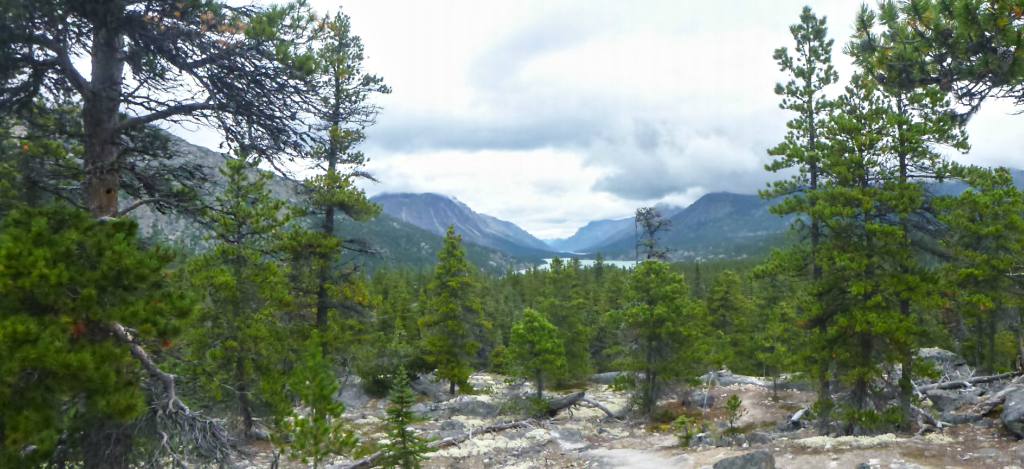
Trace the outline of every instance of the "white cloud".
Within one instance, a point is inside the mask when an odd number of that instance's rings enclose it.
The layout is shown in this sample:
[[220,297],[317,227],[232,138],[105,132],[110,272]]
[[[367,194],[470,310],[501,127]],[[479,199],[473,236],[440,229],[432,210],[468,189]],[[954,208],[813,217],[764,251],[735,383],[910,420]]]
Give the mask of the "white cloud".
[[[763,170],[767,149],[782,139],[788,114],[778,109],[773,84],[783,78],[771,57],[775,48],[793,43],[788,29],[806,3],[827,18],[835,43],[834,60],[842,76],[848,77],[853,67],[841,51],[850,33],[859,2],[844,0],[740,0],[725,2],[662,0],[570,0],[555,2],[540,0],[348,0],[342,5],[367,48],[366,69],[383,77],[395,92],[378,100],[383,109],[364,149],[372,160],[370,168],[382,182],[369,188],[371,192],[394,191],[437,192],[456,196],[476,210],[513,221],[540,237],[565,236],[592,219],[628,217],[636,206],[660,202],[689,203],[704,193],[723,190],[752,193],[774,177]],[[988,104],[970,125],[974,149],[967,161],[1024,167],[1024,156],[1017,149],[1023,117],[1007,116],[1012,106]],[[325,12],[337,7],[335,0],[313,0],[313,5]]]

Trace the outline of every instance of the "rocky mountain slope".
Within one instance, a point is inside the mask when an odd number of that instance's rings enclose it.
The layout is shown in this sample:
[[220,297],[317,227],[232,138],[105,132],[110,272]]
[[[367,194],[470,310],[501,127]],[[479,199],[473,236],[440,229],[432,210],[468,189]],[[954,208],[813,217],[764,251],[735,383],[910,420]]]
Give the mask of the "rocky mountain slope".
[[[547,244],[556,250],[577,253],[595,253],[594,249],[612,242],[627,235],[632,236],[634,229],[634,217],[629,217],[620,219],[592,221],[579,229],[571,236],[567,238],[546,240]],[[655,206],[664,217],[669,218],[682,211],[685,207],[663,204]]]
[[[373,255],[349,253],[344,254],[344,262],[358,264],[371,271],[383,266],[422,269],[434,266],[443,241],[438,235],[383,213],[375,219],[367,222],[357,222],[346,217],[339,217],[336,230],[340,237],[365,241],[373,252]],[[139,222],[143,236],[169,243],[187,251],[201,251],[207,247],[206,230],[194,219],[176,214],[162,214],[144,205],[129,214]],[[172,149],[184,159],[200,163],[211,184],[201,189],[204,197],[210,200],[224,187],[225,181],[217,170],[223,166],[225,159],[224,155],[171,136]],[[466,244],[468,258],[480,268],[497,273],[532,265],[534,261],[521,259],[488,247]],[[274,196],[288,200],[294,200],[297,182],[275,175],[270,184]],[[126,200],[123,205],[129,205],[132,201]]]
[[[659,238],[662,245],[670,249],[673,259],[687,259],[720,257],[733,258],[762,253],[784,241],[789,225],[789,220],[770,213],[771,202],[763,200],[757,195],[726,193],[711,193],[702,197],[692,204],[669,217],[672,227]],[[600,252],[611,258],[633,258],[635,251],[635,235],[630,222],[629,227],[604,243],[591,247],[592,252]]]
[[414,194],[406,193],[384,194],[373,197],[373,201],[382,207],[384,213],[402,221],[421,228],[440,236],[444,235],[449,226],[454,226],[456,233],[460,234],[465,242],[496,249],[510,255],[537,259],[553,255],[552,250],[548,245],[514,224],[488,215],[477,213],[465,204],[453,198],[433,193]]

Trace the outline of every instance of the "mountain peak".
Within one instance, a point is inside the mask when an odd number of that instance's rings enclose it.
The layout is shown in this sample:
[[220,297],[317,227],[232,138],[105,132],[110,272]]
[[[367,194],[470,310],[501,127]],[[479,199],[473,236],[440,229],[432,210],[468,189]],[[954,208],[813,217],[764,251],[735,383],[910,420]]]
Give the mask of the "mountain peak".
[[375,196],[371,200],[380,205],[384,213],[403,221],[439,235],[444,235],[449,226],[454,226],[456,232],[467,242],[496,249],[511,255],[539,258],[552,255],[550,248],[544,243],[513,223],[484,214],[477,213],[464,203],[453,197],[436,193],[387,193]]

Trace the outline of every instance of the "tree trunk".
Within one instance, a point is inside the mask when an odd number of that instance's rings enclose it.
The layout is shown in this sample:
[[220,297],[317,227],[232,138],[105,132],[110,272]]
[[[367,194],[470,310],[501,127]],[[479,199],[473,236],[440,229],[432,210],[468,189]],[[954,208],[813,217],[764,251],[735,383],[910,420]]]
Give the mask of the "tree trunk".
[[[913,392],[913,368],[914,350],[912,346],[908,346],[902,351],[901,364],[901,373],[899,381],[899,402],[902,418],[900,429],[905,432],[910,431],[913,420],[912,406]],[[910,304],[909,300],[900,300],[900,311],[904,318],[909,321],[910,315]]]
[[251,402],[249,398],[249,390],[243,359],[240,355],[236,360],[236,390],[240,412],[243,422],[243,433],[247,436],[251,435],[254,424]]
[[536,375],[535,381],[537,389],[536,392],[538,400],[543,399],[543,385],[544,387],[543,374],[539,372]]
[[456,384],[454,380],[450,380],[449,394],[451,395],[455,395],[456,391]]
[[[340,155],[340,144],[337,140],[340,136],[341,117],[342,84],[339,70],[334,72],[334,99],[332,103],[331,118],[332,127],[327,154],[327,172],[329,182],[337,171],[337,166]],[[327,290],[330,274],[332,255],[327,255],[322,261],[318,282],[317,305],[316,320],[318,329],[323,337],[327,334],[329,301]],[[331,204],[324,208],[324,220],[322,229],[326,236],[334,237],[336,208]],[[323,351],[326,357],[328,350],[327,341],[323,342]]]
[[102,420],[92,424],[84,434],[82,443],[83,453],[83,469],[122,469],[130,467],[129,455],[132,449],[133,435],[123,423],[112,420]]
[[102,17],[94,25],[92,55],[91,90],[83,96],[84,163],[85,177],[83,184],[85,203],[94,217],[115,216],[118,208],[120,136],[118,126],[124,68],[123,39],[117,31],[106,22],[115,22],[121,15],[120,11],[99,13]]

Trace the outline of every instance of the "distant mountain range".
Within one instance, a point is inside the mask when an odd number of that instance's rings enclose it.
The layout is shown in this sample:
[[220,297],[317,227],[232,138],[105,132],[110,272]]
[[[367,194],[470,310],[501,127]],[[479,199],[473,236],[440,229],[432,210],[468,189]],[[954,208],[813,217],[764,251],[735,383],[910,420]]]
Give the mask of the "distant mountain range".
[[[442,238],[436,234],[382,213],[376,219],[366,222],[358,222],[343,216],[337,220],[336,233],[343,238],[365,241],[373,254],[369,255],[350,253],[343,254],[344,262],[355,262],[372,271],[381,267],[404,267],[416,269],[433,268],[442,245]],[[184,250],[196,252],[207,248],[207,231],[192,219],[174,214],[163,214],[144,206],[129,213],[139,222],[141,234],[145,237],[171,243]],[[172,135],[171,139],[174,150],[183,158],[199,163],[211,181],[210,186],[203,189],[207,197],[211,197],[224,188],[225,181],[218,171],[224,164],[225,158],[223,154],[192,144]],[[471,243],[466,245],[468,259],[480,268],[492,272],[499,273],[536,264],[540,258],[520,258],[492,248]],[[296,182],[276,175],[271,179],[270,187],[275,196],[284,199],[295,199]]]
[[[790,224],[789,219],[773,215],[769,210],[773,204],[755,195],[728,193],[711,193],[703,196],[689,206],[666,216],[671,222],[670,228],[659,237],[660,244],[670,250],[670,257],[677,260],[716,258],[734,258],[765,253],[772,247],[783,243]],[[635,255],[636,236],[632,219],[625,219],[618,232],[588,249],[589,253],[601,253],[611,259],[632,259]]]
[[[596,249],[615,241],[629,233],[633,233],[634,227],[634,217],[618,219],[593,221],[577,230],[572,236],[567,238],[546,240],[549,246],[556,250],[574,253],[594,253]],[[684,209],[684,207],[664,204],[660,204],[656,206],[663,217],[670,218]]]
[[[384,266],[393,267],[432,268],[442,244],[442,237],[450,225],[463,237],[470,261],[489,272],[500,272],[539,264],[543,258],[573,256],[589,257],[600,253],[610,259],[633,259],[635,254],[635,231],[633,218],[592,221],[567,238],[542,241],[513,223],[474,211],[467,205],[451,197],[432,193],[416,194],[399,193],[378,195],[370,199],[382,207],[383,214],[368,222],[357,222],[343,217],[338,221],[338,236],[366,241],[374,255],[345,253],[346,262],[357,262],[372,270]],[[687,207],[659,206],[662,215],[671,220],[671,227],[659,240],[675,260],[748,257],[761,255],[787,242],[791,218],[781,218],[769,212],[773,201],[765,201],[758,196],[723,192],[706,194]],[[143,206],[130,214],[139,221],[143,235],[164,240],[193,251],[205,249],[206,242],[204,229],[191,220],[172,214],[161,214]],[[213,183],[205,191],[209,197],[220,191],[225,182],[217,170],[225,163],[223,155],[172,136],[172,144],[183,157],[201,163]],[[294,198],[296,182],[275,175],[270,184],[275,196],[286,199]],[[954,195],[968,189],[964,182],[953,181],[932,185],[932,193]],[[1024,171],[1014,170],[1013,174],[1018,187],[1024,188]]]
[[444,236],[449,226],[454,226],[456,233],[462,236],[465,242],[495,249],[513,256],[525,258],[538,259],[555,255],[554,249],[513,223],[475,212],[465,204],[453,198],[433,193],[412,194],[407,193],[377,195],[370,200],[380,205],[385,214],[440,236]]

